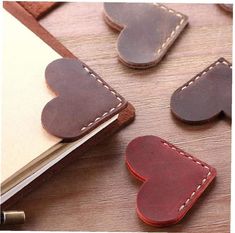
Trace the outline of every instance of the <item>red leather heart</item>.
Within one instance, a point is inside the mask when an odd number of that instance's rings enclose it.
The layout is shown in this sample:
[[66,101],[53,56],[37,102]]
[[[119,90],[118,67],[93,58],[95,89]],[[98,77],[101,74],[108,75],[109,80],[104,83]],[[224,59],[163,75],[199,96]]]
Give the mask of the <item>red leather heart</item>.
[[144,137],[139,137],[130,142],[126,150],[126,163],[131,172],[138,178],[144,182],[137,196],[137,214],[142,220],[148,224],[161,227],[177,223],[181,220],[201,195],[216,176],[216,170],[212,167],[179,149],[173,145],[158,137],[154,136],[142,136]]

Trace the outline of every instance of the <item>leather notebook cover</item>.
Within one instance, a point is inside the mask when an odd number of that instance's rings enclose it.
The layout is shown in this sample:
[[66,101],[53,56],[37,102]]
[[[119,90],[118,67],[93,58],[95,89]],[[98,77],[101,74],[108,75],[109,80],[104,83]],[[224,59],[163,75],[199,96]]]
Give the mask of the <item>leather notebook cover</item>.
[[[50,127],[46,122],[51,120],[48,111],[54,111],[47,106],[51,104],[54,105],[64,93],[69,94],[66,90],[66,86],[61,85],[57,86],[58,80],[55,81],[52,74],[54,69],[54,65],[60,63],[60,68],[66,69],[68,63],[75,67],[76,72],[80,72],[81,76],[74,82],[81,88],[78,97],[80,104],[78,108],[74,108],[77,112],[79,108],[79,112],[83,114],[79,119],[79,133],[76,132],[76,137],[70,135],[68,139],[74,140],[83,136],[113,117],[117,113],[119,118],[113,122],[94,136],[92,137],[75,150],[42,174],[36,179],[7,201],[0,206],[4,209],[11,205],[16,201],[43,181],[47,179],[57,171],[75,159],[91,147],[129,123],[134,119],[134,109],[131,104],[125,101],[125,99],[118,94],[106,83],[91,69],[79,60],[36,21],[35,17],[23,8],[18,2],[4,2],[4,8],[8,11],[24,24],[32,31],[49,45],[58,53],[63,57],[67,57],[67,59],[60,59],[48,65],[48,70],[50,74],[47,76],[47,80],[50,84],[47,90],[51,92],[50,87],[57,96],[56,98],[49,100],[48,105],[45,101],[45,108],[42,115],[42,121],[46,129],[51,132],[51,137],[54,137]],[[85,92],[86,88],[86,92],[91,94],[92,103],[82,105],[82,100],[84,103]],[[97,97],[101,98],[99,104],[95,109],[96,101],[93,99]],[[65,99],[63,97],[61,101],[66,101],[72,96],[68,95]],[[67,139],[67,136],[64,136],[64,132],[60,135],[56,135]],[[57,93],[58,86],[62,92]],[[74,81],[71,75],[72,84]],[[88,78],[84,83],[85,77]],[[87,109],[88,115],[86,113],[85,108]]]
[[31,14],[34,18],[39,19],[44,16],[44,15],[48,13],[60,4],[59,2],[29,2],[24,1],[20,2],[17,2]]

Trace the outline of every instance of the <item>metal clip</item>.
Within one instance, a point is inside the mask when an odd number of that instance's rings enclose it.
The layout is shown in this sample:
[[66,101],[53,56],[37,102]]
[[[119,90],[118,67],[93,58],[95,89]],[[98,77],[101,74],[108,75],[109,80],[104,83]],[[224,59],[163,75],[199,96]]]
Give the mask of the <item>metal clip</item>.
[[1,224],[21,224],[25,222],[25,215],[24,211],[2,211],[1,214]]

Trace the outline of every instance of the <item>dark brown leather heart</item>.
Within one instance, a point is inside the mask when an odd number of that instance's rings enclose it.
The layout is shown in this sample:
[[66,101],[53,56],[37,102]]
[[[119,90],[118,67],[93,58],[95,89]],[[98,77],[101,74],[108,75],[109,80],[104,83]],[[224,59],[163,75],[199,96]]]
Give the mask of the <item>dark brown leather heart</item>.
[[47,66],[45,73],[47,84],[58,96],[47,103],[42,112],[41,120],[44,128],[51,134],[68,141],[73,141],[78,139],[92,130],[102,123],[116,114],[126,106],[127,102],[95,73],[81,62],[76,59],[72,59],[63,58],[54,61]]
[[233,4],[219,4],[219,6],[223,9],[228,12],[233,13]]
[[118,40],[117,47],[119,58],[125,65],[135,68],[147,68],[156,65],[164,55],[187,24],[188,21],[187,16],[168,8],[161,4],[131,3],[104,3],[104,13],[106,22],[112,27],[120,31],[121,31]]
[[232,89],[232,65],[222,57],[215,62],[204,70],[195,76],[195,77],[179,88],[174,92],[171,98],[171,108],[172,112],[175,116],[183,121],[190,123],[202,123],[210,120],[223,113],[229,118],[231,118]]
[[161,227],[173,224],[179,222],[192,207],[201,195],[216,176],[216,170],[212,167],[187,153],[179,149],[173,145],[158,137],[154,136],[143,136],[135,139],[128,144],[126,151],[126,162],[129,169],[136,177],[144,182],[137,196],[137,214],[142,220],[148,224]]

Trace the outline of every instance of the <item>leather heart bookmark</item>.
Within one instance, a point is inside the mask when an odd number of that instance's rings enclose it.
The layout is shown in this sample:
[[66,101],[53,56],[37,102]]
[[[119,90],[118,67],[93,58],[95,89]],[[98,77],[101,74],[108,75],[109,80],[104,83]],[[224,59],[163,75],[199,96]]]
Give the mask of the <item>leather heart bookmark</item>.
[[44,128],[51,134],[57,137],[64,139],[64,141],[74,141],[80,138],[120,112],[127,104],[126,100],[116,92],[93,71],[77,59],[62,58],[54,61],[47,66],[45,73],[47,84],[55,93],[58,96],[47,103],[42,112],[41,120]]
[[188,22],[188,17],[161,4],[133,3],[104,3],[104,15],[105,20],[109,26],[120,31],[117,44],[117,48],[120,61],[126,65],[133,68],[139,68],[144,69],[156,65],[166,53],[170,47],[184,29]]
[[178,118],[183,121],[187,123],[203,123],[209,121],[218,116],[222,114],[231,119],[232,87],[232,65],[222,57],[215,62],[208,67],[175,91],[172,96],[170,105],[172,113]]
[[144,137],[139,137],[130,142],[126,150],[126,163],[132,174],[133,174],[139,179],[144,182],[139,191],[137,197],[137,214],[145,223],[160,227],[171,225],[179,222],[192,207],[208,186],[216,176],[216,170],[212,167],[189,154],[179,149],[173,145],[158,137],[154,136],[142,136]]

